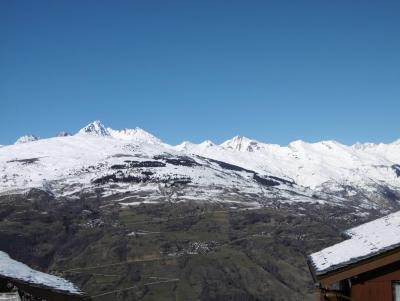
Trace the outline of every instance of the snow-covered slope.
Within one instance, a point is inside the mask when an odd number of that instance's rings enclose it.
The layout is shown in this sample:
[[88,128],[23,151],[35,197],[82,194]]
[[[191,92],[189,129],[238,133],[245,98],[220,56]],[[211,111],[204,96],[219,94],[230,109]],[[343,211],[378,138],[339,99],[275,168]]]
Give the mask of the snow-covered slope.
[[339,203],[350,199],[359,201],[368,207],[381,206],[383,201],[385,206],[398,206],[400,195],[400,141],[389,144],[359,144],[347,146],[334,141],[325,141],[314,143],[295,141],[286,146],[263,143],[243,137],[236,137],[219,145],[209,141],[198,144],[187,142],[174,146],[163,143],[159,139],[139,128],[134,129],[114,130],[106,127],[98,120],[81,129],[76,135],[58,137],[2,147],[0,151],[0,193],[39,187],[55,194],[68,195],[84,190],[92,190],[101,188],[103,194],[149,190],[155,198],[167,193],[159,186],[168,187],[171,196],[178,185],[181,190],[180,198],[191,196],[192,198],[228,200],[229,193],[255,194],[261,199],[274,199],[296,201],[327,201],[333,203]]
[[115,130],[114,130],[110,128],[107,129],[111,136],[117,139],[129,141],[144,142],[150,143],[153,144],[158,144],[162,142],[159,139],[140,128],[131,129]]
[[273,144],[266,144],[243,137],[236,137],[219,145],[204,143],[196,144],[186,143],[176,146],[176,149],[195,154],[223,161],[262,172],[266,172],[291,179],[300,185],[312,188],[318,187],[328,182],[334,182],[340,184],[352,183],[361,184],[374,182],[387,184],[399,187],[400,179],[397,165],[400,161],[400,144],[396,142],[389,144],[358,144],[351,146],[347,146],[334,141],[323,141],[316,143],[307,143],[303,141],[296,141],[291,143],[286,147]]

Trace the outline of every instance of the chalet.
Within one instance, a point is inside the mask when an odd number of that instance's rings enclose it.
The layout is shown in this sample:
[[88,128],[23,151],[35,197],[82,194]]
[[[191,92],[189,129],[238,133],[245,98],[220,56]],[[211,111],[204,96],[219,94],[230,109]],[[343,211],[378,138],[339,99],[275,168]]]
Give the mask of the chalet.
[[74,285],[70,282],[62,278],[31,269],[31,268],[24,264],[15,260],[11,259],[7,253],[0,251],[0,301],[26,301],[30,300],[41,301],[86,301],[91,299],[87,295],[82,292]]
[[339,243],[312,254],[308,257],[308,263],[314,280],[318,288],[318,300],[342,300],[365,301],[400,301],[400,211],[384,217],[348,230],[343,233],[347,239]]

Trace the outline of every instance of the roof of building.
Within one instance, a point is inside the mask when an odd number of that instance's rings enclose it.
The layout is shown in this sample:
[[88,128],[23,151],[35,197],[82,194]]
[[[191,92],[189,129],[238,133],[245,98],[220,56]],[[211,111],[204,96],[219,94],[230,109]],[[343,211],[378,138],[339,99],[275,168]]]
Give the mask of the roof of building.
[[32,269],[26,265],[22,263],[12,259],[10,257],[7,253],[0,251],[0,276],[21,281],[25,283],[42,287],[52,290],[63,292],[70,294],[78,295],[83,294],[75,285],[68,281],[60,277],[48,274]]
[[0,301],[21,301],[21,300],[18,293],[16,292],[9,292],[7,293],[0,293]]
[[400,211],[345,231],[344,233],[349,239],[324,249],[309,256],[309,261],[316,275],[320,276],[336,270],[359,262],[366,259],[379,255],[383,253],[400,247]]

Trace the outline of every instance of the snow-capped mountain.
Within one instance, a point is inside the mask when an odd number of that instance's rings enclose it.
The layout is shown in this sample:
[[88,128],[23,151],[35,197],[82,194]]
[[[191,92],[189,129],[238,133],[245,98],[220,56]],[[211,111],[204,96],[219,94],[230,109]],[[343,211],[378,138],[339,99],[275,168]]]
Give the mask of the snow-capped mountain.
[[117,139],[129,141],[145,142],[153,144],[160,144],[162,140],[160,140],[154,136],[140,128],[131,129],[115,130],[114,130],[110,128],[107,129],[111,136]]
[[24,138],[24,142],[0,148],[0,194],[32,188],[40,188],[59,195],[73,195],[85,191],[95,191],[105,195],[146,191],[146,202],[167,197],[176,201],[187,199],[197,199],[230,202],[238,199],[249,204],[260,204],[272,200],[276,201],[327,202],[333,204],[342,204],[347,201],[365,208],[377,207],[382,208],[399,206],[400,196],[400,141],[389,144],[358,144],[347,146],[334,141],[325,141],[314,143],[295,141],[286,146],[268,144],[237,136],[219,145],[209,141],[198,144],[187,142],[174,146],[166,144],[140,128],[119,130],[108,129],[98,120],[81,129],[76,135],[37,140]]
[[204,148],[204,143],[196,144],[187,143],[175,147],[191,153],[223,161],[260,172],[266,172],[290,179],[300,185],[308,187],[315,188],[327,182],[334,182],[340,184],[353,183],[360,184],[369,182],[390,184],[396,187],[400,184],[400,180],[396,171],[400,157],[400,145],[396,142],[389,144],[358,144],[351,146],[347,146],[334,141],[323,141],[315,143],[308,143],[299,140],[291,143],[287,146],[281,146],[273,144],[265,144],[243,137],[236,137],[219,145],[209,145]]
[[259,150],[260,150],[261,147],[259,142],[245,137],[240,136],[236,136],[229,140],[228,140],[221,144],[221,146],[225,149],[230,149],[245,152],[253,152]]
[[111,128],[106,128],[98,119],[83,128],[76,134],[79,135],[83,135],[102,136],[104,137],[109,136],[120,140],[131,141],[144,142],[156,144],[161,143],[159,139],[147,132],[140,128],[130,129],[115,130]]
[[21,137],[16,140],[15,144],[18,144],[30,142],[39,140],[39,138],[33,135],[26,135]]
[[111,136],[109,132],[102,123],[98,120],[95,121],[89,124],[80,130],[79,130],[78,134],[84,135],[103,136]]

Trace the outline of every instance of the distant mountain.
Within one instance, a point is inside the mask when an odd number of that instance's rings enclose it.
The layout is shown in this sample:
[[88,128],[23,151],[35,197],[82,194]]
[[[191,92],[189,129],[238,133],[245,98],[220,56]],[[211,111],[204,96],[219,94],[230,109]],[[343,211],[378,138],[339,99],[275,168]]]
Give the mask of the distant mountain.
[[129,141],[144,142],[156,144],[161,143],[160,140],[149,133],[139,128],[132,129],[128,129],[116,130],[110,128],[106,128],[101,122],[97,120],[89,124],[80,130],[76,135],[89,135],[96,136],[111,137],[116,139]]
[[258,141],[252,140],[248,138],[240,136],[236,136],[229,140],[228,140],[221,144],[222,147],[226,149],[230,149],[245,152],[253,152],[259,150],[260,150],[260,144]]
[[59,132],[59,134],[58,132],[57,137],[62,137],[71,136],[71,134],[67,132],[63,131]]
[[145,131],[139,128],[132,129],[114,130],[110,128],[107,129],[111,136],[117,139],[119,139],[129,141],[146,142],[152,144],[158,144],[162,142],[159,139]]
[[358,144],[351,146],[347,146],[334,141],[323,141],[316,143],[308,143],[300,140],[291,143],[286,147],[273,144],[266,144],[243,137],[237,136],[219,145],[210,145],[205,148],[203,143],[197,144],[186,143],[174,147],[177,149],[210,158],[223,161],[263,173],[269,173],[290,179],[302,186],[316,188],[329,182],[334,182],[339,185],[345,185],[349,183],[364,185],[382,183],[396,187],[400,184],[400,180],[395,171],[397,163],[400,162],[400,144],[396,142],[389,144]]
[[20,144],[24,143],[31,142],[39,140],[39,138],[33,135],[26,135],[21,137],[16,140],[15,144]]
[[[187,142],[174,146],[166,144],[151,134],[139,128],[118,130],[107,128],[99,121],[94,121],[80,130],[77,134],[39,140],[34,136],[25,136],[18,139],[18,145],[3,146],[0,150],[0,169],[2,173],[0,180],[0,193],[33,188],[42,188],[59,195],[71,195],[85,191],[99,191],[104,195],[144,189],[150,193],[155,200],[160,193],[160,185],[172,187],[179,186],[182,192],[176,199],[194,198],[206,200],[229,201],[228,192],[244,195],[251,194],[256,196],[245,201],[259,207],[266,200],[301,202],[350,203],[365,208],[398,208],[400,198],[400,145],[399,141],[388,144],[357,144],[349,146],[333,141],[323,141],[316,143],[309,143],[302,141],[295,141],[286,146],[264,143],[244,137],[237,136],[219,145],[207,140],[199,144]],[[221,195],[221,189],[226,191]]]
[[96,136],[110,136],[110,134],[109,132],[99,120],[97,120],[89,124],[80,130],[79,130],[78,134],[84,134]]

